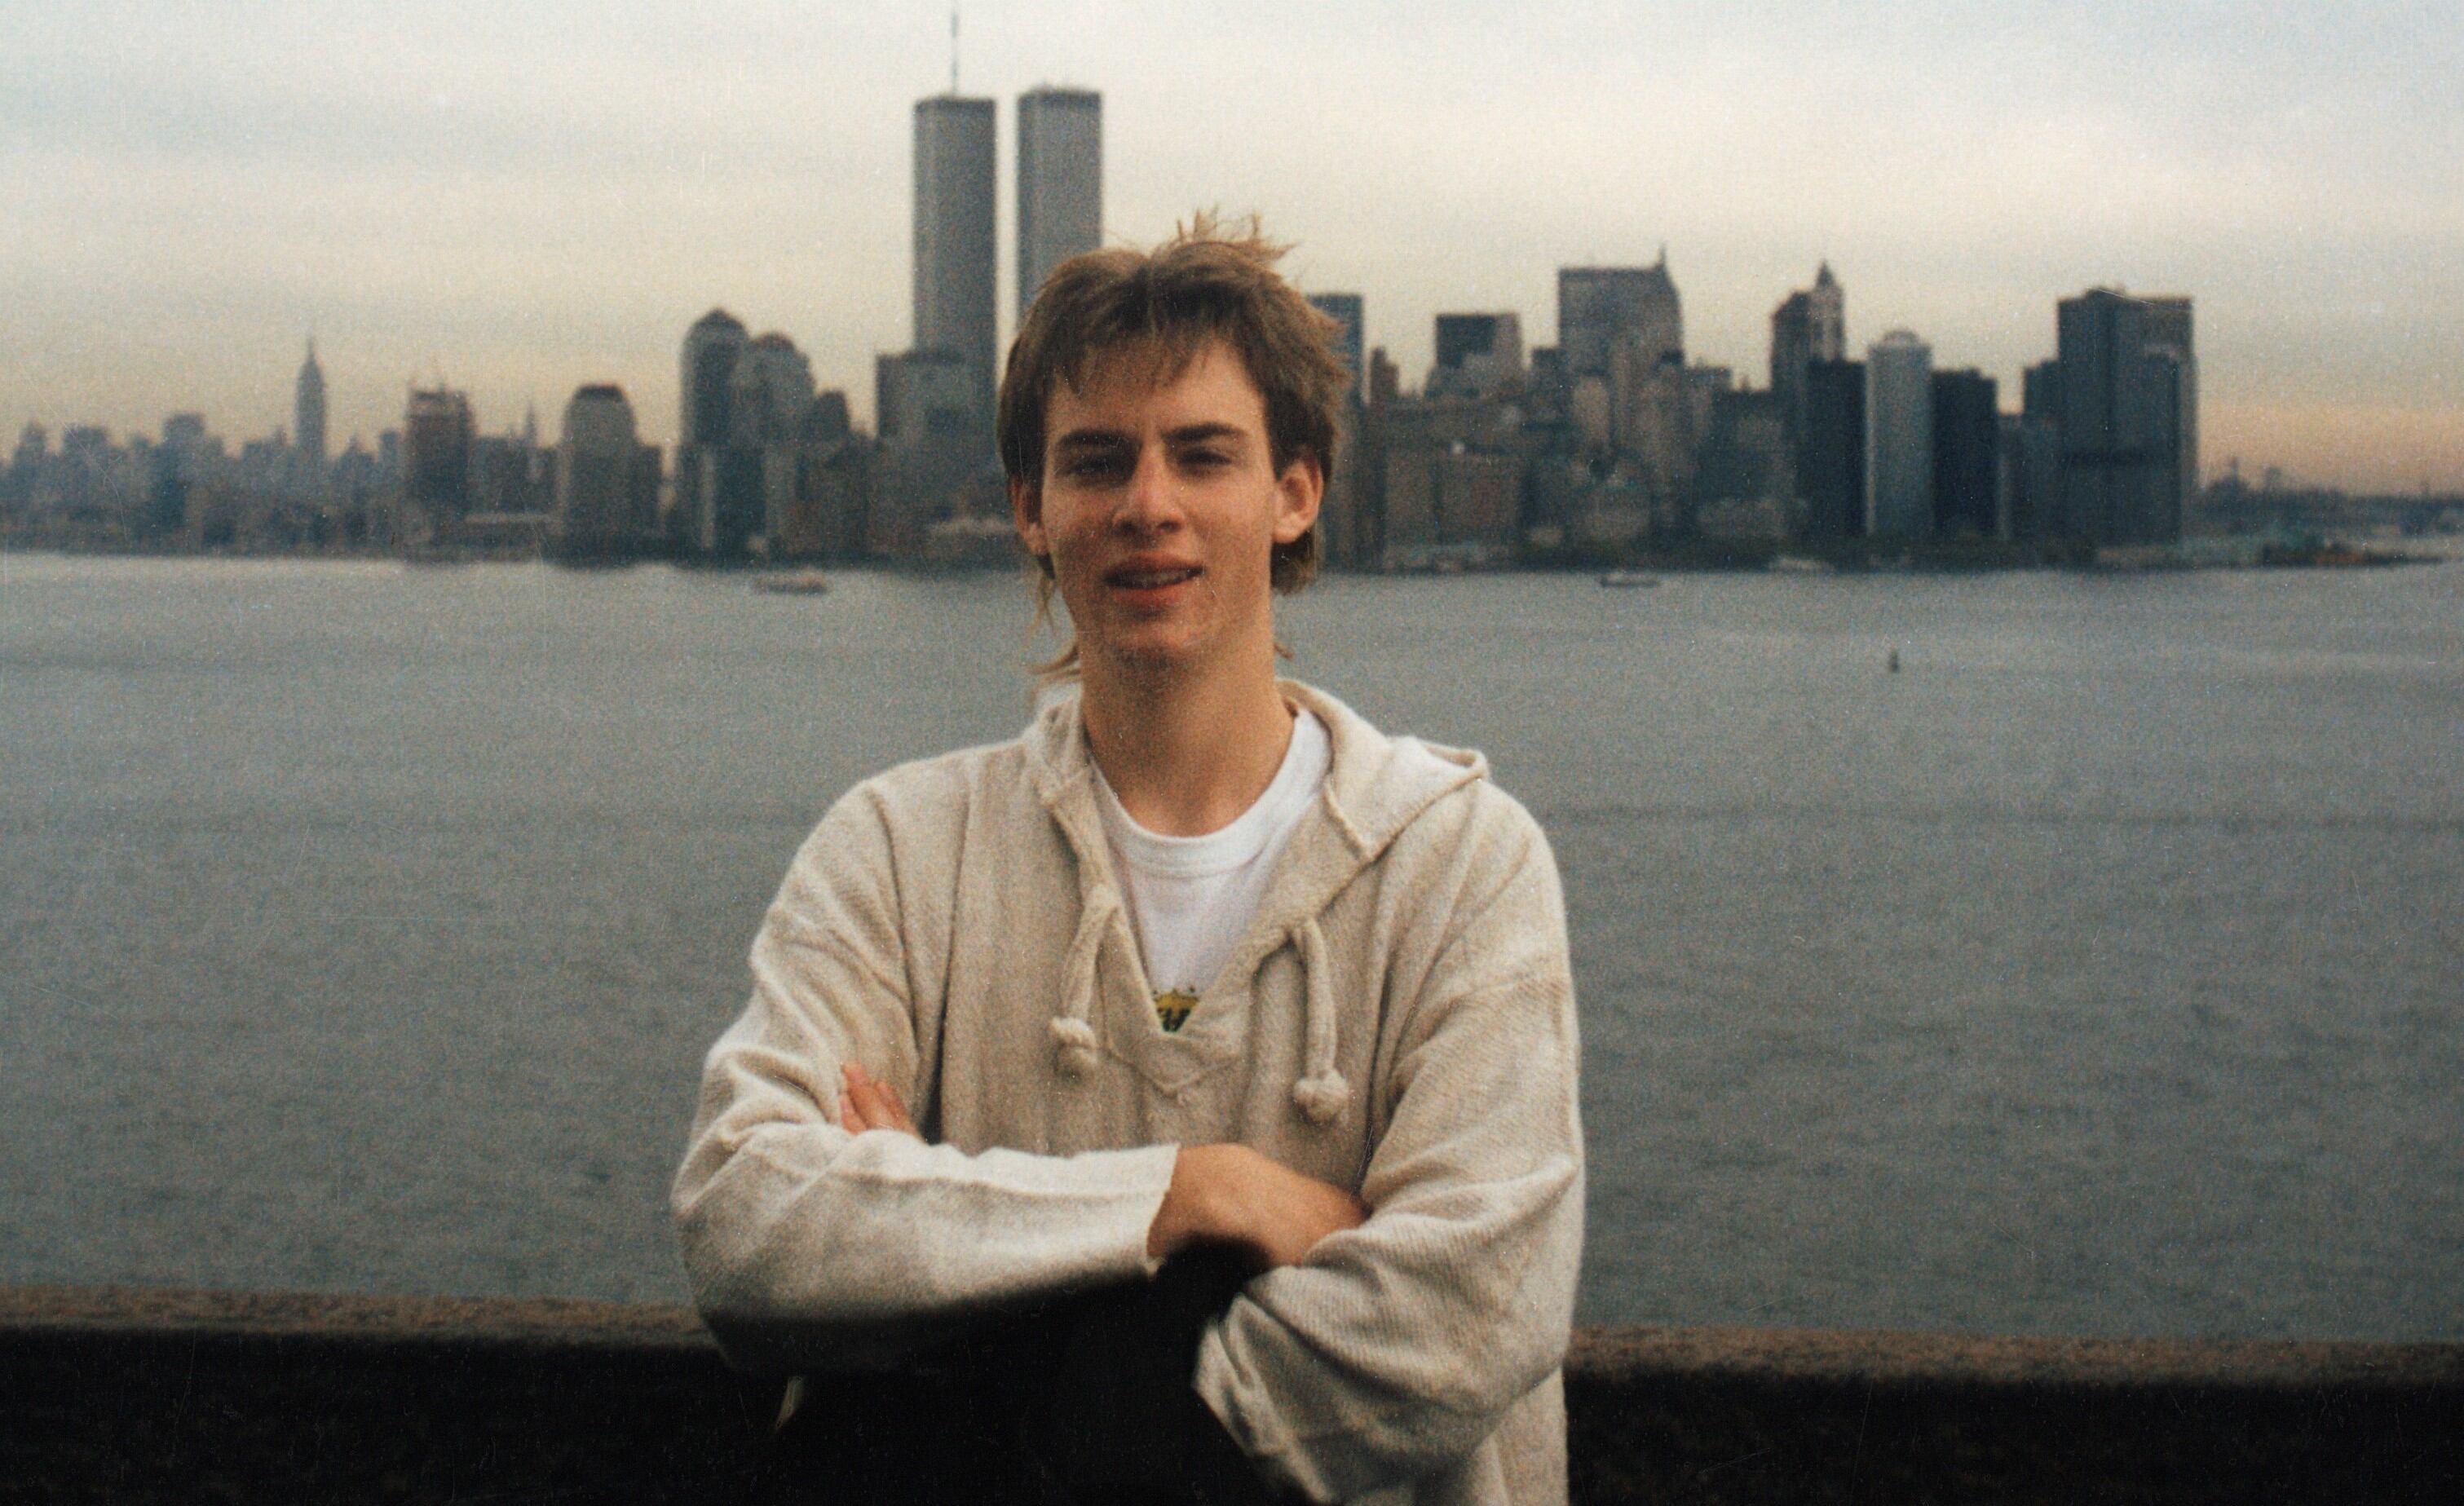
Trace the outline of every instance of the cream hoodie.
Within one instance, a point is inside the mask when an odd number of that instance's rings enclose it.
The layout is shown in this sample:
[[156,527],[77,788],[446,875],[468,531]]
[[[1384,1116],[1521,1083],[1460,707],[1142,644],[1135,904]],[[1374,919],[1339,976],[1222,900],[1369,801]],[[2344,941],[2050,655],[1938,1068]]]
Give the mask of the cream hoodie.
[[[1076,695],[1056,697],[1019,741],[905,765],[861,784],[834,806],[798,854],[752,948],[753,1000],[708,1055],[698,1115],[672,1196],[684,1259],[708,1325],[736,1363],[776,1372],[857,1366],[955,1336],[972,1316],[1046,1294],[1151,1275],[1144,1244],[1180,1144],[1236,1141],[1363,1198],[1369,1221],[1323,1240],[1303,1263],[1257,1276],[1202,1339],[1194,1384],[1235,1439],[1271,1476],[1320,1500],[1534,1503],[1565,1498],[1562,1378],[1581,1240],[1582,1150],[1576,1106],[1576,1040],[1561,894],[1546,838],[1474,755],[1385,737],[1330,696],[1289,681],[1283,692],[1326,722],[1333,756],[1322,795],[1292,836],[1250,930],[1177,1034],[1160,1030],[1105,844]],[[834,1120],[841,1062],[856,1060],[899,1089],[926,1137],[845,1133]]]

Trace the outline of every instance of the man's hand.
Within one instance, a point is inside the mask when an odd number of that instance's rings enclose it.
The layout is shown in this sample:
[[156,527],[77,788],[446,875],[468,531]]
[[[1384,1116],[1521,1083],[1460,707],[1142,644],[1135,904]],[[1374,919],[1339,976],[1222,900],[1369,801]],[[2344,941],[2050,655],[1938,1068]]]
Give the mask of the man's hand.
[[1247,1146],[1222,1143],[1180,1148],[1167,1194],[1149,1230],[1148,1253],[1165,1259],[1197,1243],[1227,1244],[1242,1249],[1261,1270],[1297,1264],[1321,1238],[1364,1224],[1370,1210],[1352,1193],[1294,1171]]
[[877,1128],[895,1131],[921,1138],[898,1093],[889,1084],[872,1077],[860,1066],[851,1062],[842,1066],[844,1088],[838,1103],[840,1125],[852,1135]]

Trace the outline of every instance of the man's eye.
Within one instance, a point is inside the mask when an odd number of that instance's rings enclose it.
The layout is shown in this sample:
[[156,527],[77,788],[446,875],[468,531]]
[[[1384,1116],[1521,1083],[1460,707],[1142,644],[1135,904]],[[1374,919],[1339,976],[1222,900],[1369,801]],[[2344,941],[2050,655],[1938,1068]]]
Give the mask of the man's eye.
[[1127,468],[1118,456],[1097,454],[1075,457],[1065,462],[1061,470],[1064,476],[1074,480],[1099,480],[1114,477],[1124,473]]
[[1215,469],[1230,463],[1230,456],[1225,452],[1210,449],[1199,449],[1183,453],[1182,464],[1194,469]]

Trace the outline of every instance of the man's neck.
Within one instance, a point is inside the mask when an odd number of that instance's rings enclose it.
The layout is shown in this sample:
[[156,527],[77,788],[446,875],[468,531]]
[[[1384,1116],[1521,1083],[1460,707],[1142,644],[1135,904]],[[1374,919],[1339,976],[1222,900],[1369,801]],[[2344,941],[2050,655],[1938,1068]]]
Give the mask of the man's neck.
[[1140,826],[1163,835],[1199,835],[1222,829],[1252,806],[1276,777],[1289,745],[1295,715],[1281,696],[1270,656],[1261,665],[1222,669],[1213,673],[1159,671],[1105,662],[1085,664],[1082,706],[1090,753],[1125,809]]

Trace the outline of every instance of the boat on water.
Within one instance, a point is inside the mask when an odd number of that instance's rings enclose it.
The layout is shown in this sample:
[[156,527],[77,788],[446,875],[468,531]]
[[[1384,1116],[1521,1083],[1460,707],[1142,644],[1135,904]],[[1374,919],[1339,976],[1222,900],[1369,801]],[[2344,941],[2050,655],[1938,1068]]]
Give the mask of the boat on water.
[[1598,576],[1598,584],[1605,587],[1655,587],[1661,583],[1656,574],[1629,569],[1613,569]]
[[816,595],[825,593],[829,588],[828,580],[823,571],[810,568],[761,575],[751,582],[752,589],[766,593],[791,595]]

